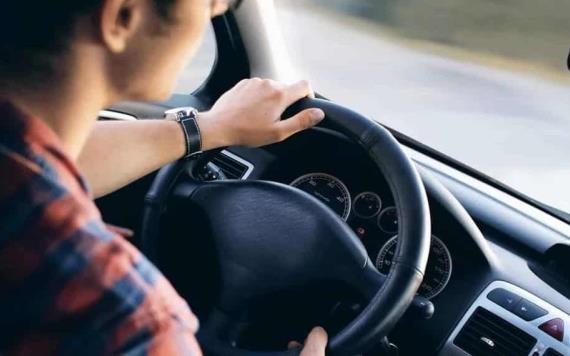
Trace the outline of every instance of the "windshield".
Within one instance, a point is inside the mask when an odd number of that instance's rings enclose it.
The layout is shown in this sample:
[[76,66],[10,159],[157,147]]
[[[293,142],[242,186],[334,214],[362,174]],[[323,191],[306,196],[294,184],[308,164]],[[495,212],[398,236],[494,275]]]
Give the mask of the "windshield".
[[209,75],[215,63],[216,57],[216,46],[215,35],[213,30],[213,26],[209,26],[205,31],[203,41],[197,51],[192,61],[190,61],[181,73],[177,80],[176,86],[174,92],[178,94],[185,94],[192,93],[202,85]]
[[374,0],[276,0],[278,14],[293,63],[320,93],[338,102],[349,106],[487,175],[540,202],[570,213],[570,76],[566,67],[566,59],[570,45],[570,2],[563,0],[538,1],[475,0],[386,1]]

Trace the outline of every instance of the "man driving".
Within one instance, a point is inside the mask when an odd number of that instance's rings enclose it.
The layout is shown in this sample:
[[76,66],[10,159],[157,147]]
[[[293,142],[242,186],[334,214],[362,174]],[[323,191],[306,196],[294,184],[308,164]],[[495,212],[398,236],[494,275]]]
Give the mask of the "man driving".
[[[176,120],[147,120],[135,122],[96,122],[100,110],[120,101],[160,101],[169,97],[178,74],[196,51],[210,17],[222,14],[232,4],[221,0],[89,0],[75,1],[5,0],[0,3],[0,301],[1,319],[0,354],[19,355],[59,354],[138,354],[161,355],[202,353],[194,336],[199,324],[187,305],[161,273],[131,244],[103,223],[93,199],[114,191],[172,161],[186,157],[198,151],[233,145],[260,146],[283,140],[295,133],[313,126],[325,117],[320,109],[309,109],[285,120],[279,120],[283,111],[294,102],[313,93],[307,81],[285,84],[256,78],[242,81],[223,95],[208,112],[189,112]],[[328,337],[322,328],[314,328],[305,342],[302,355],[323,355]]]

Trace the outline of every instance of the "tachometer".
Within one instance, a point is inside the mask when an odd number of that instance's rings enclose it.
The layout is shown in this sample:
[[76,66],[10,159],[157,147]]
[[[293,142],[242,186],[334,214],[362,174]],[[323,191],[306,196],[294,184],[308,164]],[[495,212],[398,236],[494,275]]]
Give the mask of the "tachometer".
[[328,206],[343,219],[347,220],[350,214],[351,208],[351,196],[345,184],[339,179],[331,175],[323,173],[311,173],[302,176],[294,180],[291,185],[308,193],[320,200]]
[[[452,261],[450,253],[445,244],[436,236],[432,236],[432,240],[428,262],[423,281],[418,291],[418,294],[429,299],[434,297],[442,291],[446,286],[451,276],[452,266]],[[376,265],[377,269],[382,273],[387,275],[392,267],[392,262],[395,254],[397,243],[397,235],[386,242],[382,248],[377,258]]]

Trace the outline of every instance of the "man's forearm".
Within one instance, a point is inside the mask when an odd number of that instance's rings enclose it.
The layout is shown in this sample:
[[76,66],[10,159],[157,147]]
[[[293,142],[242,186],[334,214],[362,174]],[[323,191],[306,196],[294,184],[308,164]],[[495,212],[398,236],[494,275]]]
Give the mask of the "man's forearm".
[[143,120],[135,122],[98,121],[78,159],[80,169],[87,179],[96,198],[116,190],[172,161],[181,158],[185,153],[185,140],[179,123],[166,120]]
[[[315,125],[325,118],[325,113],[319,109],[306,109],[282,121],[281,116],[287,107],[304,97],[314,95],[306,80],[287,85],[272,81],[255,78],[248,80],[243,80],[219,98],[211,109],[198,115],[197,122],[201,136],[201,149],[205,151],[220,147],[238,145],[257,147],[281,141],[292,135]],[[167,120],[142,120],[134,122],[97,122],[78,160],[79,166],[92,188],[96,198],[118,189],[168,163],[184,156],[186,148],[185,136],[179,122]]]

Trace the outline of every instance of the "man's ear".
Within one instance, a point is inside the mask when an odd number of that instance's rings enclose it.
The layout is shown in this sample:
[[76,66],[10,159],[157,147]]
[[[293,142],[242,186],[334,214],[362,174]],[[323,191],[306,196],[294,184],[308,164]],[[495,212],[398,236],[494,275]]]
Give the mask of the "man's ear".
[[111,51],[115,53],[123,52],[127,46],[129,40],[135,33],[142,20],[145,0],[103,0],[99,17],[99,30],[101,38],[105,46]]

